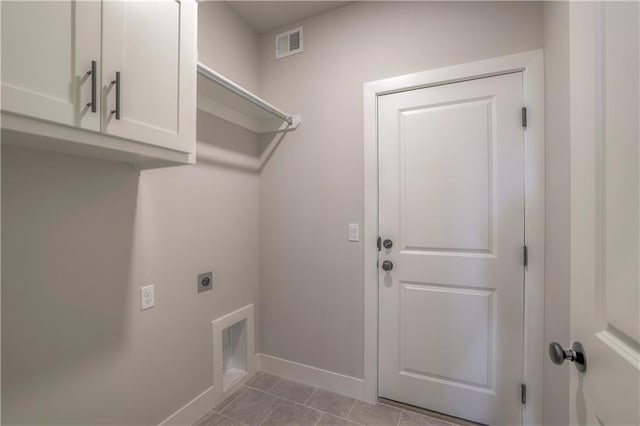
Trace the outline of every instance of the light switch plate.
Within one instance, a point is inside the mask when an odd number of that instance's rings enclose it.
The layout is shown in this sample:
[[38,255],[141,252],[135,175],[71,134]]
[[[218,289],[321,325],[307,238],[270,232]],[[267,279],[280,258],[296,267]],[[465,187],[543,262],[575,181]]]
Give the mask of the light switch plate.
[[349,224],[349,229],[348,240],[351,242],[358,242],[359,240],[359,224]]
[[155,297],[154,293],[155,293],[154,285],[149,285],[140,288],[140,296],[141,310],[145,310],[154,307],[155,301]]

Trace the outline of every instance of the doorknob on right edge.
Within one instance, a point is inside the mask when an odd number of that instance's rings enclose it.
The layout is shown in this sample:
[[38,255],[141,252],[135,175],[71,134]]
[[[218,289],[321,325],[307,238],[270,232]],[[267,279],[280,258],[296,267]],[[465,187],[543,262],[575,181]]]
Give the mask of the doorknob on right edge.
[[584,348],[580,342],[574,342],[571,349],[564,349],[558,342],[552,342],[549,346],[549,355],[553,363],[557,365],[562,365],[565,359],[573,362],[577,370],[582,373],[586,372],[587,365],[586,364],[586,356]]

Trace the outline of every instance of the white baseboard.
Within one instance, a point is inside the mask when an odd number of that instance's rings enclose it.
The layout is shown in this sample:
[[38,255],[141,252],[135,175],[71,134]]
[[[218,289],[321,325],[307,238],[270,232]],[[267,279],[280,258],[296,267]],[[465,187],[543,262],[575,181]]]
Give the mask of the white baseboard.
[[[192,425],[209,411],[238,389],[255,373],[257,360],[254,348],[254,305],[251,304],[211,321],[212,331],[213,374],[212,379],[213,385],[205,390],[162,422],[160,426]],[[223,359],[223,349],[222,338],[223,330],[243,320],[246,321],[246,329],[242,339],[246,339],[245,343],[246,363],[246,373],[242,375],[232,384],[224,385]]]
[[[358,399],[364,399],[364,380],[295,362],[260,353],[255,355],[255,359],[258,369],[295,381]],[[203,416],[210,410],[221,402],[224,396],[216,392],[213,385],[179,409],[162,422],[159,426],[180,426],[191,425]],[[239,386],[246,381],[248,376],[237,385]]]
[[203,392],[160,423],[160,426],[178,426],[191,425],[194,423],[221,401],[215,401],[215,393],[213,387],[210,387]]
[[[208,388],[192,400],[179,409],[165,420],[161,422],[159,426],[180,426],[191,425],[202,417],[213,408],[219,404],[237,389],[244,385],[248,379],[253,375],[250,373],[236,382],[228,391],[222,393],[213,386]],[[257,356],[254,356],[255,362],[257,362]]]
[[363,399],[364,395],[364,380],[334,372],[295,362],[260,353],[255,355],[258,361],[258,369],[279,376],[295,381],[358,399]]

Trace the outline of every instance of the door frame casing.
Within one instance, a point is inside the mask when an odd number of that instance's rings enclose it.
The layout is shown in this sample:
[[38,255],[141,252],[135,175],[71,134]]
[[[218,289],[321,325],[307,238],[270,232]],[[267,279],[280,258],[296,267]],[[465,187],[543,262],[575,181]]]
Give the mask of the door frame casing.
[[364,399],[369,402],[375,402],[378,397],[378,270],[377,266],[378,208],[378,97],[383,95],[522,71],[524,104],[527,109],[528,120],[524,133],[525,155],[524,183],[525,195],[525,243],[528,248],[528,265],[525,270],[524,331],[524,361],[523,382],[527,387],[527,400],[523,408],[523,423],[527,425],[542,424],[542,378],[544,354],[544,281],[545,179],[544,100],[544,78],[543,49],[538,49],[511,55],[446,67],[365,83],[363,87],[364,127],[364,266]]

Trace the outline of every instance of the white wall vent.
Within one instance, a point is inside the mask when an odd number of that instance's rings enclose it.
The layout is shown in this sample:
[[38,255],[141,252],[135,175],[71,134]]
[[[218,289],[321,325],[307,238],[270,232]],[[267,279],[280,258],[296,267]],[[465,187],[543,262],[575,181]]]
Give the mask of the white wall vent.
[[303,28],[302,26],[276,35],[276,59],[278,59],[295,54],[303,52]]

